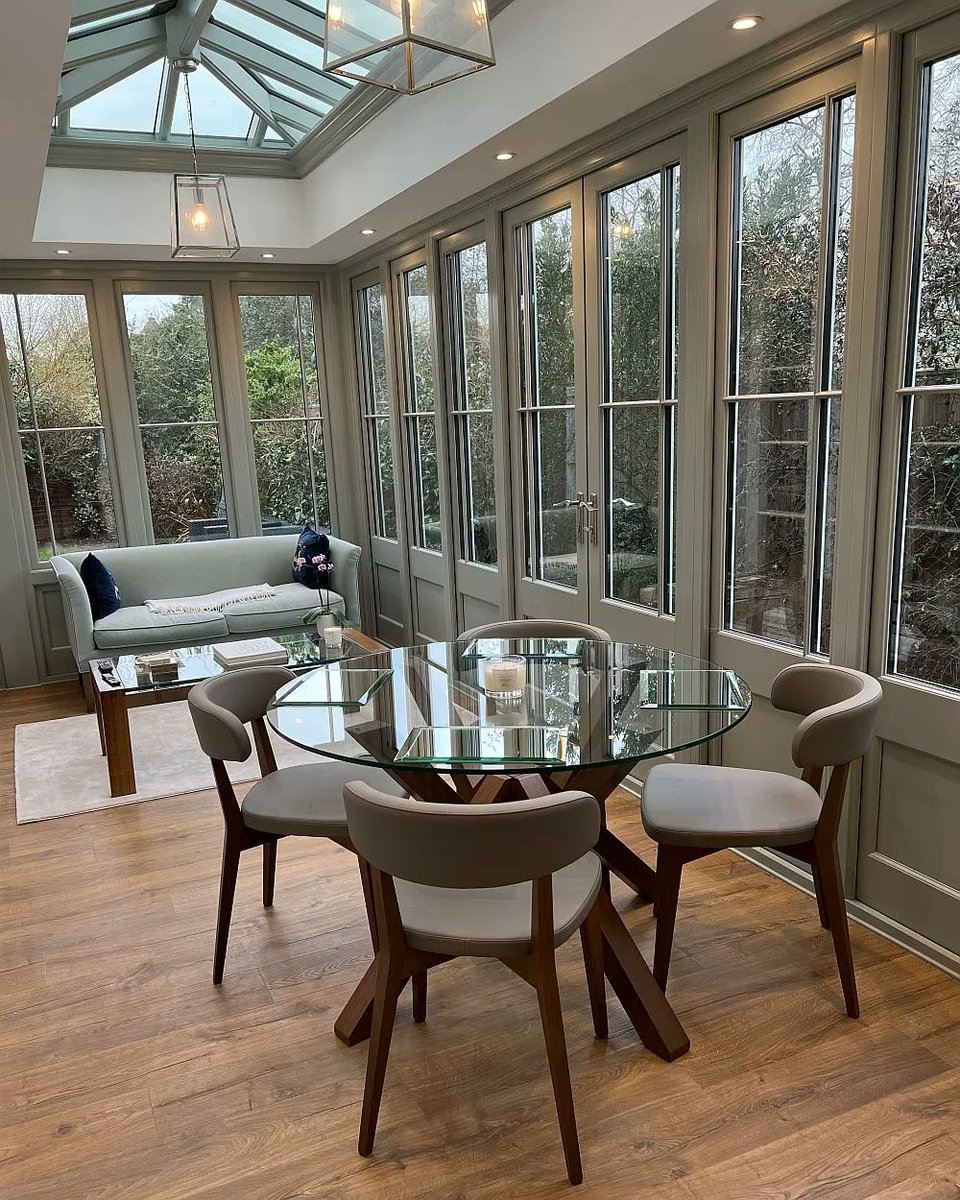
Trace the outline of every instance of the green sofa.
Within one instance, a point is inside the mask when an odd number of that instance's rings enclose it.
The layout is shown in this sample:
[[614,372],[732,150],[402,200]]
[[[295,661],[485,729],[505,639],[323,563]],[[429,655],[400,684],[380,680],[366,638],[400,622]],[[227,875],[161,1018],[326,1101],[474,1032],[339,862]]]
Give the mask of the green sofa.
[[[317,592],[291,580],[292,561],[297,543],[297,534],[106,549],[95,552],[116,579],[123,607],[95,623],[79,568],[87,552],[56,555],[50,560],[61,588],[69,641],[81,674],[93,659],[301,631],[303,615],[321,602]],[[272,585],[277,593],[271,598],[232,605],[222,613],[152,614],[143,602],[265,583]],[[332,565],[331,588],[323,591],[333,610],[357,625],[360,619],[358,570],[361,547],[330,537]]]

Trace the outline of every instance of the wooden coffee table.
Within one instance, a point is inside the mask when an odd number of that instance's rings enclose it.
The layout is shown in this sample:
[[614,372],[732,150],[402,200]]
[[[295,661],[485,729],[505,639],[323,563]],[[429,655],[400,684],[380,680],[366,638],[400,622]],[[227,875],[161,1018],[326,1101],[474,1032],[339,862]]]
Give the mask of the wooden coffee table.
[[[136,670],[135,656],[104,657],[89,664],[100,737],[101,753],[107,760],[111,797],[118,797],[136,793],[136,776],[129,721],[129,708],[184,699],[192,687],[201,680],[223,673],[224,668],[214,659],[212,645],[181,648],[175,651],[180,663],[176,677],[155,681]],[[288,651],[287,667],[295,673],[305,671],[334,660],[328,657],[320,639],[313,633],[280,634],[275,637]],[[382,649],[384,645],[355,629],[344,626],[344,657]],[[100,662],[111,664],[113,673],[101,667]]]

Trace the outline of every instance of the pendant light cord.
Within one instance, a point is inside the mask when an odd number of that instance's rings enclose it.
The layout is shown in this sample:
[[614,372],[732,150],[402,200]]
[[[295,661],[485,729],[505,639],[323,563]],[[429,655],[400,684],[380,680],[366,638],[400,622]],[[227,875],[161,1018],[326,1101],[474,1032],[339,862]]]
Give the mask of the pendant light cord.
[[189,78],[189,72],[185,70],[182,72],[185,91],[190,140],[194,169],[194,173],[195,179],[199,177],[197,153]]

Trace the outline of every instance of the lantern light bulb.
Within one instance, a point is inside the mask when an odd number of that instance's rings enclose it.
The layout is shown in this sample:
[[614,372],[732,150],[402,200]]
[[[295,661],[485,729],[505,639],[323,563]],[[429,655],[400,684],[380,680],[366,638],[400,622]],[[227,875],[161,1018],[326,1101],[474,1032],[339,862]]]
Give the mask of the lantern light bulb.
[[191,226],[195,232],[202,235],[208,232],[210,225],[210,217],[205,205],[200,201],[188,211],[187,218]]

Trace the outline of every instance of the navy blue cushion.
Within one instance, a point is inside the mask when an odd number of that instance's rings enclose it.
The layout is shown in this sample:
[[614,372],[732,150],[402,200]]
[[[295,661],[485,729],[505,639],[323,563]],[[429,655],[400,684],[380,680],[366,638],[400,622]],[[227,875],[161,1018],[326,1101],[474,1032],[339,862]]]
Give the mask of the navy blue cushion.
[[306,524],[299,537],[293,564],[292,575],[293,580],[315,590],[329,587],[332,570],[328,537]]
[[90,552],[81,564],[79,572],[89,598],[94,622],[115,612],[121,608],[121,596],[114,577],[102,562]]

